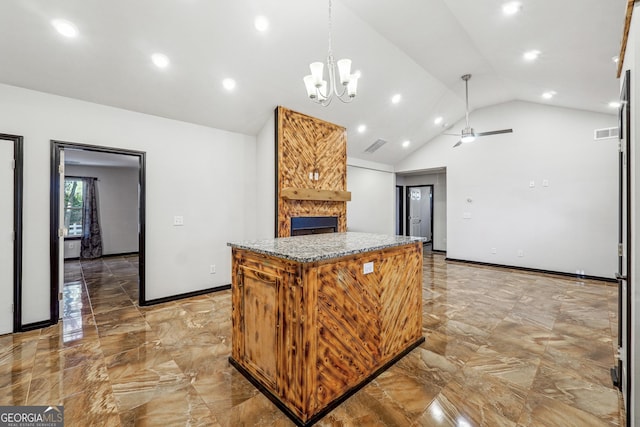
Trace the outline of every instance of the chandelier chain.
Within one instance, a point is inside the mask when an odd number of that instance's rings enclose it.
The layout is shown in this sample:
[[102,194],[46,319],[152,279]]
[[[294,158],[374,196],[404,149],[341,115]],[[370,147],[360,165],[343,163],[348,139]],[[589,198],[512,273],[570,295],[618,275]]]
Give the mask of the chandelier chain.
[[328,57],[331,58],[332,56],[332,4],[331,0],[329,0],[328,5]]

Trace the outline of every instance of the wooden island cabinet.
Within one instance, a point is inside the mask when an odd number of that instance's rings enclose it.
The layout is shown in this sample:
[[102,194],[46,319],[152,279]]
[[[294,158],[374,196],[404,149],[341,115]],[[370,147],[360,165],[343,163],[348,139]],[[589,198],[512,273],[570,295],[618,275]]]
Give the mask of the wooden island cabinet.
[[232,354],[229,361],[275,403],[298,425],[311,425],[372,379],[422,342],[422,238],[358,233],[333,233],[272,239],[229,244],[232,248]]

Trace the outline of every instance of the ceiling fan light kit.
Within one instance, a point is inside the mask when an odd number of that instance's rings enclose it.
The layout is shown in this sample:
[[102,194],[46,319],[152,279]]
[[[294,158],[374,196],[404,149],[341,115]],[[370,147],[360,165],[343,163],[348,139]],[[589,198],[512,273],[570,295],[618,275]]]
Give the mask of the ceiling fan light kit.
[[463,143],[467,143],[472,142],[478,137],[497,134],[507,133],[511,133],[514,131],[511,129],[505,129],[493,131],[484,132],[480,132],[476,133],[470,125],[469,120],[469,107],[468,86],[468,82],[471,77],[471,74],[466,74],[460,77],[465,83],[465,127],[460,134],[445,134],[448,135],[460,136],[460,140],[453,146],[456,147]]
[[460,141],[463,143],[473,142],[476,138],[472,128],[465,128],[462,132]]

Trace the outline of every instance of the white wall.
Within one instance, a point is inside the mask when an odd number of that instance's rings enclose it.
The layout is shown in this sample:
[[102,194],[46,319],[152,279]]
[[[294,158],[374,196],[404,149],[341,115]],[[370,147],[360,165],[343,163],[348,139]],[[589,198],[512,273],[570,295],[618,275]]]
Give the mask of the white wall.
[[[49,197],[50,139],[145,151],[147,188],[146,201],[146,282],[147,300],[230,284],[230,250],[226,245],[227,241],[247,239],[255,234],[255,137],[238,134],[4,85],[0,85],[0,131],[24,136],[23,324],[49,319],[50,274],[49,269]],[[184,215],[185,226],[177,227],[172,225],[174,215]],[[218,274],[209,274],[209,265],[216,263]]]
[[349,158],[347,162],[347,190],[352,193],[351,201],[347,203],[347,227],[348,231],[386,234],[391,235],[395,234],[395,175],[391,166],[378,163]]
[[[632,383],[631,392],[631,401],[626,403],[631,407],[631,427],[640,426],[640,400],[638,396],[638,386],[640,379],[640,366],[638,359],[640,352],[640,342],[637,338],[640,327],[640,316],[638,312],[640,305],[640,281],[637,277],[640,273],[640,234],[637,229],[640,225],[640,203],[637,196],[640,185],[640,173],[638,172],[640,164],[640,151],[637,146],[640,135],[637,130],[640,125],[640,116],[638,112],[640,108],[640,90],[638,86],[639,80],[636,73],[640,72],[640,56],[637,52],[640,48],[640,6],[636,4],[633,11],[633,16],[626,48],[623,67],[623,77],[626,70],[630,70],[630,78],[631,102],[630,106],[631,116],[631,150],[629,157],[632,163],[631,172],[631,208],[632,212],[631,223],[631,261],[631,281],[626,285],[632,288],[631,311],[632,334],[631,349],[631,370],[630,375]],[[623,79],[621,77],[620,82],[622,86]]]
[[[99,215],[103,244],[103,255],[138,252],[138,193],[139,169],[126,167],[81,166],[67,164],[65,168],[65,175],[69,176],[94,177],[98,178],[97,185]],[[80,240],[65,240],[65,258],[78,258],[80,251]]]
[[[447,255],[451,258],[574,273],[579,269],[588,275],[612,278],[617,266],[617,140],[593,141],[593,129],[617,126],[617,116],[515,101],[474,111],[471,115],[471,121],[477,132],[512,127],[515,133],[486,137],[454,149],[455,137],[442,136],[433,140],[395,166],[396,173],[447,167]],[[452,129],[459,129],[464,126],[459,122]],[[463,219],[464,213],[472,215],[470,219]],[[549,186],[542,186],[543,180],[548,180]],[[529,188],[530,181],[534,181],[535,187]]]
[[275,168],[275,108],[269,118],[257,136],[256,147],[256,201],[257,205],[256,232],[255,238],[272,238],[276,236],[275,213],[275,191],[276,187]]
[[[433,185],[433,243],[432,247],[434,250],[447,251],[447,211],[446,188],[446,173],[432,173],[419,175],[397,176],[397,183],[404,186]],[[404,216],[403,221],[403,225],[406,229],[406,216],[407,212],[406,205],[406,192],[403,202],[403,210]]]

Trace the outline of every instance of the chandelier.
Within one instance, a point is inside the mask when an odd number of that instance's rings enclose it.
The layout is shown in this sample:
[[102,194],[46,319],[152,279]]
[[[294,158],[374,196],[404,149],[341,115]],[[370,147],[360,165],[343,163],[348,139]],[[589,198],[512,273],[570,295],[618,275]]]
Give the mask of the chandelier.
[[[328,25],[329,29],[327,65],[328,81],[323,79],[323,74],[324,64],[321,62],[314,62],[310,64],[311,74],[304,77],[304,81],[308,97],[313,101],[323,106],[328,106],[331,102],[334,96],[344,103],[349,103],[355,98],[357,91],[358,74],[351,74],[351,60],[346,58],[335,61],[332,52],[332,7],[331,0],[329,0],[329,14]],[[336,79],[336,65],[338,70],[339,84]]]

